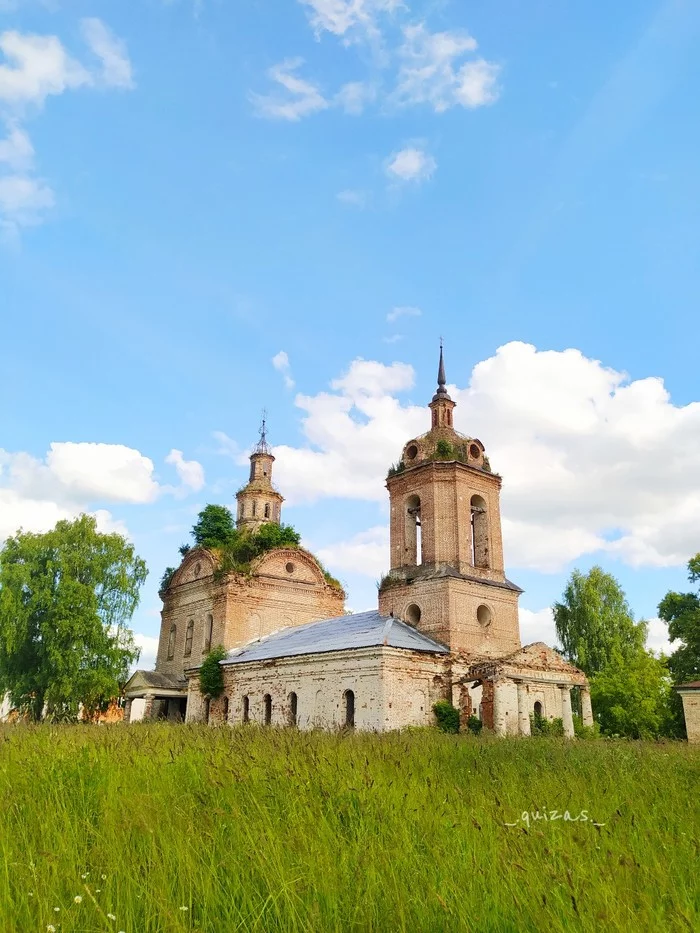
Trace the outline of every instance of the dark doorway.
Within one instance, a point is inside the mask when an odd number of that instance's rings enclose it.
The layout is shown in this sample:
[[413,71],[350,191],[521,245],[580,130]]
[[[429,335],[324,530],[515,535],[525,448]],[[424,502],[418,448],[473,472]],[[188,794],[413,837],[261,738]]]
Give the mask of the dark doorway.
[[348,690],[344,692],[345,710],[345,726],[348,728],[354,728],[355,724],[355,696],[353,690]]

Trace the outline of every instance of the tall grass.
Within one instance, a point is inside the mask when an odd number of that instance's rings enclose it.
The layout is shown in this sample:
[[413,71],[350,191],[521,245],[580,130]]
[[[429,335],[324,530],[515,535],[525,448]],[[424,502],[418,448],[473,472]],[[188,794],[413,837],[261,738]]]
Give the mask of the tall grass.
[[[179,933],[183,931],[483,931],[700,931],[700,753],[684,745],[456,737],[429,732],[384,735],[332,735],[246,727],[238,729],[156,725],[124,727],[8,727],[0,731],[0,930],[15,933],[55,929],[68,933],[114,930],[129,933]],[[585,809],[587,821],[521,819],[521,813],[555,809],[577,818]]]

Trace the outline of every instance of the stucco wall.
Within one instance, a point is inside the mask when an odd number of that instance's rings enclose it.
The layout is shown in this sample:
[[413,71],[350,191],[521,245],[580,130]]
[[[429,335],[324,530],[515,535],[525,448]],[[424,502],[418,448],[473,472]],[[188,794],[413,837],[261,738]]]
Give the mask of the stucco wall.
[[700,744],[700,690],[681,692],[684,710],[687,734],[689,743]]

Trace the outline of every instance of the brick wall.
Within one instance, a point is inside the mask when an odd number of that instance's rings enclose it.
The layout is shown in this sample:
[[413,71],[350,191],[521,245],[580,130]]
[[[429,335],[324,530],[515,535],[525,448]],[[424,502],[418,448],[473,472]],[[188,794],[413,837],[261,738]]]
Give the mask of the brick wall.
[[683,703],[687,734],[689,743],[696,743],[700,744],[700,691],[697,690],[692,692],[688,691],[681,694]]

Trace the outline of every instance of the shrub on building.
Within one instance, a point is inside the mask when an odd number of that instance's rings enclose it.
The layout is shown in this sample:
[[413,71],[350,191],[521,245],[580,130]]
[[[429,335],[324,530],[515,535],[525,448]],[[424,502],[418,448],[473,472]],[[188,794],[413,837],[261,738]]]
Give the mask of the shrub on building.
[[438,728],[442,731],[448,733],[458,733],[459,729],[460,719],[459,710],[453,706],[449,701],[442,700],[437,702],[433,706],[433,711],[435,715]]

